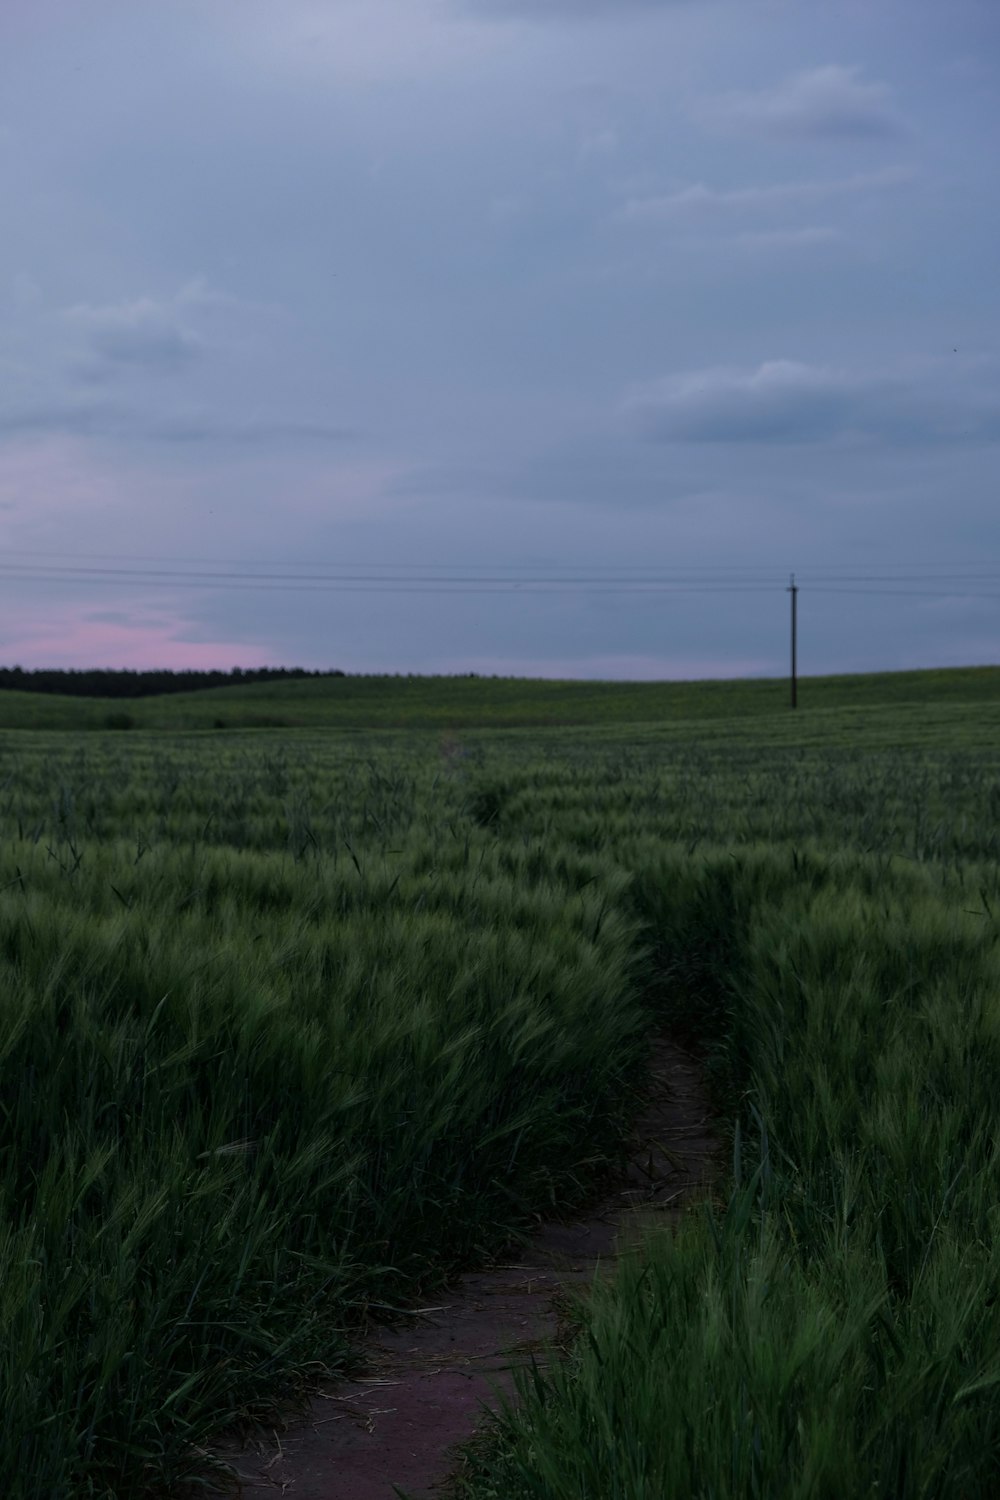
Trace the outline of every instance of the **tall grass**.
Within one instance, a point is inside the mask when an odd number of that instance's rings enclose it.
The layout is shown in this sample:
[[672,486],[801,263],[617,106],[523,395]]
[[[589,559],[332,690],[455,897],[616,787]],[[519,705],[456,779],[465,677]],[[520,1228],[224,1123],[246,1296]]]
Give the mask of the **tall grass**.
[[[729,1212],[650,1247],[598,1303],[571,1382],[546,1376],[503,1450],[501,1494],[642,1495],[681,1448],[704,1493],[824,1493],[824,1463],[847,1453],[890,1494],[983,1494],[993,1440],[993,1157],[999,756],[971,716],[954,744],[932,715],[901,717],[910,747],[884,750],[890,719],[871,723],[866,752],[851,747],[848,719],[801,723],[797,742],[762,728],[660,732],[474,736],[442,749],[436,738],[337,736],[9,736],[0,741],[0,1474],[11,1500],[149,1495],[199,1471],[199,1448],[226,1423],[292,1401],[318,1373],[351,1369],[353,1329],[501,1245],[540,1214],[580,1197],[614,1154],[641,1075],[644,1035],[656,1016],[707,1045],[720,1102],[740,1127],[740,1176]],[[736,1422],[724,1481],[715,1439]]]
[[[633,984],[635,926],[622,911],[615,873],[580,869],[576,881],[550,880],[547,865],[503,867],[495,840],[468,825],[378,849],[345,839],[336,856],[297,836],[302,807],[271,803],[265,818],[287,823],[285,848],[256,850],[191,840],[177,785],[169,810],[143,806],[147,769],[138,773],[131,838],[94,837],[102,812],[70,781],[27,817],[10,807],[0,868],[0,1060],[4,1081],[0,1126],[0,1468],[7,1497],[145,1494],[198,1468],[197,1444],[235,1417],[267,1411],[317,1373],[349,1368],[349,1328],[494,1249],[554,1203],[578,1195],[616,1150],[641,1056],[642,1015]],[[400,830],[409,818],[387,806],[384,778],[365,773],[369,815]],[[224,782],[214,806],[199,806],[196,821],[235,819]],[[130,821],[119,805],[107,832]]]
[[[650,1500],[654,1497],[992,1496],[1000,1482],[1000,1246],[1000,1155],[996,1079],[1000,1070],[1000,926],[991,914],[996,868],[968,868],[958,883],[931,866],[837,854],[826,859],[755,848],[740,856],[706,853],[696,876],[680,857],[647,874],[645,897],[650,918],[687,932],[686,951],[705,955],[721,933],[720,962],[702,961],[700,1007],[713,1004],[715,1064],[732,1117],[732,1179],[722,1202],[690,1217],[676,1234],[654,1233],[576,1313],[580,1334],[571,1361],[521,1380],[521,1406],[507,1410],[467,1490],[472,1495],[582,1500]],[[679,982],[673,999],[688,1021],[691,990]]]

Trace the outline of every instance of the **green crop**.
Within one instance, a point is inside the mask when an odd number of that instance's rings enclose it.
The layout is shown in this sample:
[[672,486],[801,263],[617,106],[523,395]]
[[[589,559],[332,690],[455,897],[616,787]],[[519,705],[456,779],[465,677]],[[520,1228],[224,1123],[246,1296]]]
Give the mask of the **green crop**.
[[967,683],[934,701],[722,716],[559,729],[396,732],[6,733],[0,741],[0,1475],[10,1500],[151,1495],[205,1471],[203,1448],[226,1425],[293,1406],[318,1373],[351,1370],[356,1329],[507,1243],[556,1205],[580,1200],[617,1152],[642,1079],[645,1035],[664,1024],[703,1045],[735,1161],[730,1201],[674,1237],[655,1237],[592,1304],[572,1366],[540,1375],[475,1481],[481,1494],[566,1496],[883,1494],[984,1496],[996,1482],[995,1218],[1000,766],[994,703]]

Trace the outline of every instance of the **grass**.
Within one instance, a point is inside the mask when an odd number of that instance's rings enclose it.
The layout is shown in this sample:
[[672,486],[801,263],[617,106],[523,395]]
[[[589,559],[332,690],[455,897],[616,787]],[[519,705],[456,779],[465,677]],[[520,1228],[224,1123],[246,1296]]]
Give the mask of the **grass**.
[[[0,729],[215,730],[332,727],[343,729],[449,729],[589,726],[649,723],[681,725],[687,734],[691,720],[719,721],[747,717],[785,718],[789,687],[783,679],[657,683],[558,681],[471,677],[347,676],[341,678],[230,685],[223,688],[125,701],[6,691],[0,692]],[[1000,667],[970,668],[801,679],[799,713],[958,704],[1000,705]]]
[[633,928],[602,884],[552,885],[545,870],[510,869],[486,836],[404,837],[390,864],[358,845],[325,860],[303,815],[292,810],[281,850],[250,850],[143,834],[101,840],[73,825],[67,788],[47,832],[15,840],[0,868],[5,897],[0,932],[4,987],[0,1031],[5,1087],[0,1186],[0,1386],[5,1414],[0,1451],[7,1496],[140,1494],[188,1473],[199,1438],[294,1393],[311,1373],[349,1368],[348,1331],[366,1312],[388,1307],[504,1243],[517,1228],[583,1184],[614,1150],[637,1061],[641,1019],[631,983]]
[[553,1206],[581,1196],[614,1156],[640,1080],[643,1035],[663,1023],[703,1045],[729,1137],[733,1172],[714,1211],[646,1244],[586,1310],[572,1364],[537,1373],[475,1461],[466,1485],[477,1498],[818,1495],[985,1496],[997,1492],[1000,1366],[997,1282],[1000,845],[1000,741],[988,677],[927,675],[901,686],[898,701],[773,713],[699,714],[657,724],[442,732],[13,733],[0,734],[0,1475],[12,1500],[154,1495],[205,1471],[200,1449],[215,1431],[295,1401],[319,1371],[348,1372],[356,1326],[500,1248]]
[[465,1496],[589,1500],[649,1500],[661,1496],[992,1496],[1000,1480],[1000,1252],[997,1237],[1000,1190],[996,1084],[1000,1055],[1000,881],[994,861],[951,868],[843,851],[796,858],[787,850],[755,846],[740,852],[708,851],[694,863],[675,853],[646,875],[646,894],[663,908],[662,924],[687,933],[686,964],[671,990],[680,1025],[691,1025],[690,995],[696,993],[700,1035],[711,1038],[718,1094],[732,1121],[731,1177],[717,1204],[689,1218],[678,1233],[654,1233],[575,1314],[579,1334],[572,1359],[519,1379],[521,1404],[504,1412],[461,1489]]

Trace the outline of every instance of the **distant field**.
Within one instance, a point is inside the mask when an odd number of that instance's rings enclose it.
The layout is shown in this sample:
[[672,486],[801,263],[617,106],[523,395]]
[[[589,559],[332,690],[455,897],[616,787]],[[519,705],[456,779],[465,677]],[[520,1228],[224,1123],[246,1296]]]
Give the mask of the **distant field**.
[[[347,1373],[358,1319],[431,1291],[547,1212],[580,1197],[614,1155],[642,1079],[645,1036],[664,1025],[705,1052],[734,1168],[712,1216],[649,1246],[578,1319],[583,1335],[566,1369],[551,1365],[480,1453],[467,1485],[475,1500],[645,1500],[664,1494],[986,1500],[1000,1492],[1000,1104],[1000,672],[984,670],[809,681],[793,714],[778,683],[615,685],[343,679],[121,704],[3,694],[0,705],[65,716],[68,729],[0,730],[0,1488],[6,1500],[140,1500],[200,1470],[199,1448],[234,1417],[270,1417],[318,1372]],[[302,729],[238,727],[278,704],[316,715]],[[101,715],[127,711],[138,731],[108,730]]]
[[[0,728],[73,729],[202,729],[329,727],[348,729],[464,729],[478,727],[568,727],[753,717],[781,718],[789,711],[789,683],[780,679],[678,683],[556,682],[506,678],[345,677],[245,685],[135,700],[75,698],[8,691],[0,692]],[[953,703],[1000,704],[1000,666],[802,679],[799,716],[839,709],[867,710],[911,704],[945,705]]]

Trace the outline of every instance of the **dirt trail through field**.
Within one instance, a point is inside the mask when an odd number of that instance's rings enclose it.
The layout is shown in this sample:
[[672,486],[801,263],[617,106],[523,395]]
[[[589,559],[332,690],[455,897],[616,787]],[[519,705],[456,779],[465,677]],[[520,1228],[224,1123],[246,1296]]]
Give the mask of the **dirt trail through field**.
[[568,1285],[592,1281],[599,1268],[611,1266],[619,1244],[645,1222],[668,1223],[712,1178],[717,1145],[700,1068],[690,1055],[664,1038],[653,1042],[650,1092],[635,1131],[626,1177],[584,1218],[544,1226],[515,1260],[463,1278],[406,1324],[374,1330],[363,1344],[370,1375],[314,1397],[307,1415],[286,1430],[242,1448],[231,1443],[214,1451],[237,1471],[247,1500],[398,1500],[398,1487],[416,1500],[431,1496],[455,1467],[454,1445],[471,1438],[482,1417],[482,1406],[495,1407],[498,1389],[510,1393],[512,1367],[523,1363],[559,1330],[559,1292]]

